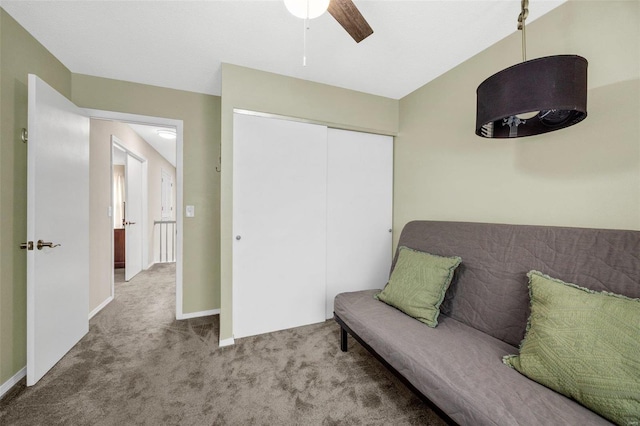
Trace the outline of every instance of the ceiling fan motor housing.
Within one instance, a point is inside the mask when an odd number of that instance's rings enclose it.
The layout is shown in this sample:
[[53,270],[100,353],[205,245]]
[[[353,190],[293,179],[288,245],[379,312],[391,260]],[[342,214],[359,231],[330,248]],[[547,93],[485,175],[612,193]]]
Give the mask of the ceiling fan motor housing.
[[290,13],[295,16],[302,19],[313,19],[322,15],[328,8],[330,0],[284,0],[285,6]]

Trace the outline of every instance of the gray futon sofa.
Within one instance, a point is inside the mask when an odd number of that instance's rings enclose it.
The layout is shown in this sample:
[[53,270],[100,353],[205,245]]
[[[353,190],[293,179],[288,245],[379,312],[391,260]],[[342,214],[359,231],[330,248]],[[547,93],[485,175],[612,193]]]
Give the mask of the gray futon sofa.
[[371,290],[339,294],[335,299],[334,308],[335,319],[341,326],[341,348],[347,351],[347,333],[353,336],[449,422],[464,425],[589,425],[610,424],[608,421],[574,401],[531,380],[502,363],[503,356],[518,353],[518,346],[524,336],[529,312],[529,298],[526,273],[531,270],[537,270],[556,278],[598,291],[604,290],[640,299],[640,232],[633,231],[471,223],[415,221],[407,224],[403,230],[398,245],[443,256],[460,256],[462,261],[446,294],[436,328],[431,328],[373,297],[377,290]]

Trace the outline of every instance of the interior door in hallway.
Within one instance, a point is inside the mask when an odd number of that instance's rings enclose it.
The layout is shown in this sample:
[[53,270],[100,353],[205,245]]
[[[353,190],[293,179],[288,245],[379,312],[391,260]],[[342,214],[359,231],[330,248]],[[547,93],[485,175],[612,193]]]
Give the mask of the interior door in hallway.
[[89,118],[83,111],[36,76],[29,74],[28,79],[27,213],[27,241],[25,245],[27,260],[27,386],[35,385],[88,331],[89,298],[88,293],[89,271]]
[[125,280],[129,281],[142,270],[143,265],[142,256],[143,209],[143,171],[142,162],[137,158],[128,153],[125,167],[126,193],[125,216],[124,222],[125,234]]

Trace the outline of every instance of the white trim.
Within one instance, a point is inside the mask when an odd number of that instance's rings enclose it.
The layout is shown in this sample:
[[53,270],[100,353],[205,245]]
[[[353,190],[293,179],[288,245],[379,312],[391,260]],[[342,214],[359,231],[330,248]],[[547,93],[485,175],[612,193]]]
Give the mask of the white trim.
[[257,111],[237,108],[233,108],[233,113],[253,116],[291,121],[325,126],[329,128],[354,131],[389,136],[396,137],[399,133],[390,131],[365,128],[357,126],[346,126],[343,124],[329,122],[299,117],[289,116]]
[[219,315],[220,313],[220,309],[214,309],[210,310],[202,311],[197,312],[185,313],[181,315],[182,316],[177,318],[178,320],[182,320],[200,317],[215,315]]
[[[169,261],[163,262],[165,261],[161,261],[155,262],[155,261],[151,263],[150,263],[146,269],[148,269],[154,266],[154,265],[161,264],[166,264],[177,263],[174,261]],[[208,312],[207,310],[206,312]]]
[[222,347],[231,346],[235,344],[234,338],[233,337],[231,338],[219,340],[219,347]]
[[86,109],[88,115],[92,118],[133,123],[172,126],[176,128],[176,194],[176,220],[177,224],[176,257],[176,318],[179,319],[183,316],[182,312],[183,298],[183,194],[184,190],[183,185],[183,121],[181,120],[110,111],[91,109]]
[[89,314],[89,320],[92,318],[105,307],[112,301],[113,301],[115,296],[111,295],[92,311]]
[[0,399],[19,382],[26,376],[26,366],[21,369],[13,376],[5,382],[0,385]]
[[159,261],[155,262],[155,261],[150,264],[149,265],[147,269],[152,267],[153,266],[157,264],[165,264],[176,263],[173,261]]
[[141,219],[143,229],[142,236],[142,267],[144,270],[144,264],[149,265],[149,224],[148,203],[149,205],[148,196],[149,187],[148,170],[149,161],[146,158],[142,163],[142,221]]
[[183,200],[184,196],[183,181],[183,124],[182,120],[176,120],[176,130],[177,134],[176,143],[177,154],[176,175],[176,201],[177,205],[175,206],[177,230],[176,255],[176,318],[182,317],[183,311]]
[[[115,240],[114,231],[115,227],[114,218],[115,214],[114,203],[114,151],[114,136],[111,134],[110,143],[110,206],[109,208],[111,212],[108,231],[110,236],[111,245],[110,246],[111,258],[110,271],[111,269],[110,286],[110,295],[107,299],[113,300],[115,293],[115,273],[114,269],[115,259]],[[91,312],[89,318],[93,316]]]

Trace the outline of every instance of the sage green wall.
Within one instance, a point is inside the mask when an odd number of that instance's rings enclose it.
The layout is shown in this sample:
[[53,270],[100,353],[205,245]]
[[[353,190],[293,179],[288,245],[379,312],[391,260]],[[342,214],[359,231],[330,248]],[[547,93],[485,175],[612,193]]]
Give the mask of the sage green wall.
[[521,40],[519,32],[501,41],[409,95],[400,100],[400,131],[395,143],[394,184],[394,229],[399,230],[410,220],[420,219],[632,229],[640,228],[640,1],[570,1],[527,26],[528,58],[567,53],[579,54],[588,60],[588,117],[579,125],[543,135],[512,140],[488,140],[475,136],[476,88],[485,78],[521,60]]
[[4,10],[0,9],[0,206],[0,385],[6,382],[26,365],[26,253],[17,247],[26,239],[26,191],[27,145],[21,142],[21,130],[27,127],[28,73],[36,74],[65,96],[71,97],[71,72],[29,34]]
[[78,74],[72,74],[72,101],[79,106],[95,109],[183,120],[183,204],[196,206],[196,217],[184,218],[183,267],[183,310],[185,314],[220,308],[219,264],[216,260],[220,258],[219,203],[220,174],[215,171],[219,156],[220,132],[220,97]]
[[222,137],[221,216],[221,295],[220,340],[232,339],[232,237],[233,133],[233,109],[236,108],[306,119],[340,128],[387,134],[395,134],[398,130],[398,101],[391,99],[251,69],[223,63],[222,70]]

